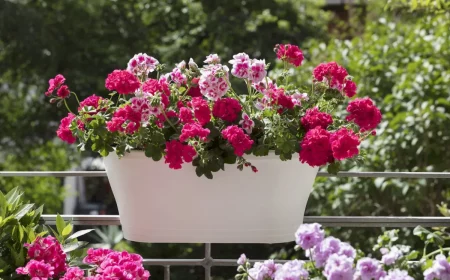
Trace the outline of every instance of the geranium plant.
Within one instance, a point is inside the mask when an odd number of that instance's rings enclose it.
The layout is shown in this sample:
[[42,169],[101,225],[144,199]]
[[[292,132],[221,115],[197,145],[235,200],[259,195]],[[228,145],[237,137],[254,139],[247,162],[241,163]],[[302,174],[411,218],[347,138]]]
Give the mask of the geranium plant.
[[[301,280],[305,279],[348,280],[412,280],[416,279],[435,280],[450,279],[450,266],[448,252],[450,248],[444,248],[444,237],[447,233],[440,230],[432,232],[419,226],[414,229],[414,234],[418,236],[425,241],[425,249],[421,252],[412,250],[410,246],[397,244],[400,238],[397,230],[386,231],[378,239],[371,254],[366,255],[361,251],[354,248],[349,244],[331,236],[326,237],[325,233],[320,224],[302,224],[295,234],[296,250],[303,252],[308,260],[291,260],[279,265],[272,260],[267,260],[263,262],[257,262],[252,264],[245,254],[241,255],[237,262],[238,266],[238,273],[234,279],[239,280]],[[426,248],[432,244],[438,249],[430,252]]]
[[24,203],[22,198],[23,193],[18,187],[4,195],[0,190],[0,279],[14,279],[49,280],[53,279],[72,280],[106,280],[110,279],[125,280],[131,279],[142,280],[149,280],[150,273],[144,269],[141,256],[125,252],[119,252],[108,249],[95,249],[91,248],[86,251],[87,242],[79,241],[77,239],[93,230],[83,230],[73,233],[73,225],[69,222],[65,222],[61,216],[57,215],[55,228],[44,225],[40,219],[43,207],[36,208],[34,204]]
[[[105,156],[114,151],[120,157],[132,150],[141,150],[155,161],[164,159],[171,169],[181,169],[183,162],[195,165],[197,175],[212,178],[212,173],[225,168],[225,164],[236,164],[240,170],[247,166],[256,173],[258,168],[246,159],[246,155],[267,156],[272,151],[283,161],[298,157],[301,162],[314,166],[329,165],[329,171],[334,173],[339,170],[339,162],[345,159],[358,159],[360,142],[367,137],[375,134],[375,130],[381,119],[380,111],[369,98],[349,99],[355,96],[357,88],[345,68],[335,62],[323,63],[317,66],[312,73],[312,87],[298,87],[289,80],[292,73],[288,67],[299,67],[303,60],[303,53],[296,45],[276,45],[275,50],[278,58],[284,65],[283,73],[269,78],[268,71],[269,65],[263,60],[250,58],[246,53],[235,54],[229,62],[231,70],[223,63],[217,54],[208,55],[201,69],[192,59],[187,63],[183,60],[171,72],[163,74],[164,66],[156,59],[145,54],[137,54],[129,61],[126,70],[115,70],[106,77],[105,86],[111,91],[109,99],[93,95],[80,102],[78,108],[72,112],[65,100],[73,95],[78,100],[77,95],[69,90],[62,75],[58,75],[49,81],[49,88],[46,93],[52,103],[65,104],[70,113],[62,121],[56,135],[70,144],[79,141],[79,149],[83,151],[87,147]],[[341,106],[347,104],[347,116],[341,117],[331,115]],[[247,91],[239,92],[232,87],[232,81],[241,85]]]

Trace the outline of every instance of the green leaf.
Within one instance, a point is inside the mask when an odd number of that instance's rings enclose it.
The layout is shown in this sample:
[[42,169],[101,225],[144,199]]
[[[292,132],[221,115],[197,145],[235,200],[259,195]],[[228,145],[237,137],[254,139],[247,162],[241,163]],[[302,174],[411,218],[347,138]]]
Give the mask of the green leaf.
[[22,194],[19,187],[16,187],[6,194],[5,198],[6,198],[8,204],[14,204],[20,198]]
[[328,173],[335,175],[337,175],[337,174],[340,170],[341,166],[341,162],[337,161],[333,161],[335,162],[329,164],[327,168]]
[[406,260],[409,260],[407,261],[417,259],[419,255],[419,252],[414,250],[415,251],[410,252],[406,257]]
[[62,236],[64,237],[69,236],[73,229],[73,228],[72,224],[68,223],[64,228],[62,232]]
[[14,217],[18,220],[19,220],[31,210],[34,206],[34,204],[24,204],[26,205],[22,205],[19,209],[14,215]]
[[67,244],[63,246],[63,251],[66,253],[82,248],[89,244],[87,243],[89,242],[81,241],[78,241],[74,242]]
[[76,232],[66,239],[68,240],[75,239],[79,237],[89,233],[95,230],[93,229],[89,229],[85,230],[81,230]]
[[195,170],[197,176],[200,177],[203,175],[203,167],[199,166],[197,166]]
[[154,161],[157,161],[161,160],[162,156],[162,149],[158,146],[156,146],[152,144],[149,144],[145,149],[145,154],[147,157],[151,157]]
[[422,240],[425,240],[425,237],[431,233],[430,231],[426,229],[421,226],[416,226],[418,227],[414,228],[413,233],[415,236],[419,236]]
[[65,227],[65,222],[63,218],[58,214],[57,215],[56,220],[56,224],[57,230],[60,236],[61,234],[62,236],[62,233]]

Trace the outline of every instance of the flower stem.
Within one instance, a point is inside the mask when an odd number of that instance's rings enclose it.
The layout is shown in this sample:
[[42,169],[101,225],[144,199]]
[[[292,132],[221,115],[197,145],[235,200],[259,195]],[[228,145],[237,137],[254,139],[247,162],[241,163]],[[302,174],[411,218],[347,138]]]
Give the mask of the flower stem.
[[73,113],[68,106],[67,101],[66,103],[66,99],[62,99],[64,100],[64,103],[68,111],[73,114]]
[[167,115],[164,110],[162,110],[162,114],[163,114],[166,120],[172,128],[176,131],[178,131],[171,121],[169,119],[167,116]]
[[72,92],[76,99],[78,103],[79,105],[80,103],[80,102],[78,97],[76,93],[74,92]]
[[229,92],[231,92],[231,93],[239,102],[242,106],[244,111],[250,116],[251,115],[250,112],[247,107],[245,103],[244,104],[233,89],[229,80],[227,78],[227,83],[229,87]]
[[441,253],[444,251],[450,251],[450,248],[441,248],[428,254],[422,257],[423,258],[427,258],[436,254]]

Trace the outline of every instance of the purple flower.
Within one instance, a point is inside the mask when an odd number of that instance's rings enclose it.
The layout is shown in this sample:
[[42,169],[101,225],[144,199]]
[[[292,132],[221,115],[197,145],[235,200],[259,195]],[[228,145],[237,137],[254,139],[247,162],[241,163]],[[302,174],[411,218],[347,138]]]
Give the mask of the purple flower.
[[251,278],[248,279],[259,280],[266,280],[266,278],[274,279],[273,278],[276,272],[281,266],[280,264],[275,264],[273,260],[267,260],[263,263],[259,262],[255,263],[254,267],[250,269],[249,269],[248,273]]
[[321,228],[321,225],[317,223],[312,223],[314,224],[303,224],[300,226],[295,234],[296,242],[302,249],[307,250],[311,249],[319,243],[324,239],[324,232]]
[[344,255],[350,258],[354,259],[356,256],[356,251],[350,244],[343,242],[341,242],[339,253],[339,255]]
[[294,260],[286,263],[276,271],[274,280],[297,280],[308,279],[309,275],[308,271],[304,268],[304,261]]
[[354,272],[353,265],[354,260],[344,255],[332,254],[328,259],[325,266],[323,273],[327,280],[352,280],[354,276]]
[[378,280],[382,277],[386,275],[386,274],[378,260],[370,258],[361,258],[357,263],[356,267],[358,279],[365,280]]
[[382,260],[381,261],[383,264],[390,265],[394,264],[403,254],[397,247],[393,247],[390,251],[382,256]]
[[387,275],[381,278],[380,280],[413,280],[415,279],[410,276],[409,276],[407,271],[399,270],[400,269],[396,269],[389,271]]
[[238,266],[239,265],[243,265],[247,262],[247,258],[245,254],[241,254],[241,255],[237,261]]
[[433,261],[433,265],[432,267],[427,269],[424,273],[425,280],[431,280],[435,279],[444,280],[450,280],[450,265],[445,256],[441,254],[436,256],[435,261]]
[[[323,267],[326,263],[329,257],[333,254],[335,254],[353,259],[355,257],[356,253],[355,249],[347,243],[341,242],[340,240],[333,237],[327,237],[321,242],[315,246],[312,253],[312,257],[315,262],[317,267]],[[307,256],[310,254],[307,250]]]

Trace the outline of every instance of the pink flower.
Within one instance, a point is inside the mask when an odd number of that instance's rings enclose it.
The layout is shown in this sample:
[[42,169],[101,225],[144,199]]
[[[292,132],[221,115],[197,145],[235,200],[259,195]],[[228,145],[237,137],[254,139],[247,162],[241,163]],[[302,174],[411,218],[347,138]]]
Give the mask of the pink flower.
[[205,61],[204,62],[204,63],[213,64],[219,64],[220,62],[220,57],[216,54],[211,54],[207,56]]
[[195,117],[202,126],[206,125],[210,120],[211,118],[211,112],[209,107],[208,102],[200,97],[194,97],[196,98],[192,98],[191,105],[194,112]]
[[194,122],[192,112],[189,108],[183,107],[180,108],[179,117],[180,121],[185,124],[189,123],[193,123]]
[[140,87],[140,83],[136,76],[125,70],[115,70],[109,74],[105,82],[105,87],[109,90],[113,91],[114,90],[121,94],[130,94],[135,92]]
[[138,97],[143,97],[152,99],[154,98],[158,98],[159,102],[160,106],[161,104],[162,109],[164,109],[168,106],[170,101],[169,98],[170,94],[170,90],[168,86],[167,81],[165,77],[162,77],[159,81],[155,79],[149,79],[143,84],[142,89],[142,95],[139,91],[136,95]]
[[245,113],[242,114],[242,119],[239,123],[246,132],[247,134],[251,134],[254,126],[254,121]]
[[188,123],[183,126],[180,137],[179,138],[180,142],[184,142],[189,139],[193,139],[197,137],[202,141],[206,141],[208,136],[211,130],[202,128],[202,126],[197,123]]
[[174,68],[170,74],[171,78],[176,84],[179,87],[187,83],[187,79],[186,75],[183,74],[179,68]]
[[266,69],[264,68],[266,67],[265,60],[261,60],[253,59],[250,66],[250,73],[248,77],[249,80],[254,83],[258,83],[260,82],[266,77],[267,73]]
[[16,269],[17,274],[24,275],[28,275],[33,280],[46,280],[53,277],[54,273],[55,275],[54,269],[52,266],[44,261],[30,260],[25,267],[21,267]]
[[272,100],[272,105],[274,105],[278,107],[278,112],[281,113],[285,109],[292,109],[294,106],[294,104],[289,96],[286,95],[283,88],[279,88],[272,91],[269,90],[269,96]]
[[[201,74],[199,82],[199,86],[201,94],[206,97],[210,100],[214,100],[215,101],[225,95],[228,90],[229,86],[227,82],[228,76],[228,69],[219,64],[212,64],[207,67],[201,70]],[[219,73],[223,73],[224,76],[220,77],[216,77]]]
[[105,259],[107,255],[115,251],[112,251],[114,250],[99,248],[100,249],[89,248],[87,252],[87,255],[83,260],[84,263],[89,264],[100,265]]
[[165,156],[165,163],[169,164],[169,167],[173,169],[181,169],[183,162],[188,162],[186,163],[192,162],[193,159],[197,154],[196,150],[191,146],[183,144],[176,140],[172,140],[166,143]]
[[346,80],[344,86],[344,92],[346,96],[350,98],[356,95],[357,87],[355,83],[354,82],[350,80]]
[[47,92],[45,94],[46,96],[50,96],[56,90],[61,86],[64,84],[65,80],[66,80],[64,76],[60,74],[59,74],[54,77],[56,78],[51,79],[48,81],[49,85]]
[[243,53],[239,53],[239,54],[234,55],[232,60],[228,62],[233,65],[231,72],[231,74],[238,78],[242,78],[245,79],[249,78],[250,66],[251,62],[249,57],[247,54]]
[[245,265],[246,261],[247,263],[247,258],[245,254],[241,254],[241,255],[237,261],[237,264],[240,265]]
[[281,44],[276,46],[276,50],[277,58],[286,61],[291,64],[297,67],[301,65],[304,58],[302,52],[297,45],[285,44],[286,45]]
[[235,155],[239,156],[243,156],[244,152],[249,150],[252,148],[253,142],[249,136],[245,134],[243,130],[237,126],[235,125],[231,125],[233,126],[229,126],[222,131],[222,135],[224,139],[228,140],[229,143],[233,146]]
[[345,81],[345,79],[348,75],[347,70],[335,62],[329,62],[327,63],[323,63],[319,65],[313,70],[313,74],[316,80],[320,82],[327,82],[331,88],[335,88],[341,91]]
[[[99,109],[100,104],[104,99],[101,97],[94,94],[81,101],[79,107],[78,106],[78,111],[81,111],[83,108],[88,107],[92,107],[95,109]],[[95,113],[97,112],[93,113],[91,114],[97,114]]]
[[346,128],[342,128],[337,131],[331,134],[330,140],[331,144],[331,148],[333,153],[333,157],[338,160],[342,160],[347,158],[351,158],[359,153],[358,147],[360,143],[359,137],[351,130],[349,130]]
[[234,122],[238,116],[242,109],[242,107],[239,102],[238,100],[231,98],[221,98],[214,103],[213,110],[213,116],[221,119],[228,122]]
[[202,95],[199,85],[198,85],[200,78],[193,78],[191,81],[191,86],[188,91],[187,94],[192,97],[201,97]]
[[125,132],[129,134],[133,134],[135,132],[139,129],[141,120],[142,120],[142,116],[141,112],[135,111],[129,104],[124,107],[120,108],[115,111],[113,116],[111,120],[106,123],[107,129],[111,132],[117,132],[115,131]]
[[307,109],[305,114],[301,119],[302,126],[308,131],[309,130],[315,128],[319,126],[324,129],[326,129],[329,125],[333,123],[333,120],[331,115],[327,113],[321,112],[319,111],[317,107],[315,107],[311,109]]
[[78,267],[70,267],[61,279],[62,280],[84,280],[84,271]]
[[297,92],[291,95],[291,97],[292,101],[295,107],[296,106],[300,106],[302,105],[302,101],[308,101],[309,99],[307,93],[299,93]]
[[347,121],[352,121],[357,124],[360,128],[362,132],[372,130],[376,128],[381,121],[381,113],[379,109],[374,105],[373,101],[369,98],[357,98],[349,103],[347,110],[350,114],[346,118]]
[[320,166],[324,165],[333,161],[333,157],[330,142],[330,133],[321,127],[320,126],[315,128],[308,131],[305,136],[301,144],[301,149],[299,155],[300,161],[303,163],[307,163],[311,166]]
[[57,96],[61,98],[66,98],[70,95],[70,91],[67,85],[63,85],[58,89],[57,94]]
[[156,59],[144,53],[141,53],[134,55],[132,59],[128,62],[127,67],[127,71],[128,71],[133,74],[139,76],[144,75],[148,75],[148,73],[153,72],[156,68],[156,66],[160,63]]
[[38,236],[33,243],[24,245],[29,249],[27,253],[29,258],[37,261],[41,261],[51,266],[53,271],[55,275],[58,275],[66,270],[67,267],[66,262],[66,256],[61,245],[53,236],[48,236],[44,238]]
[[139,112],[141,116],[141,122],[145,123],[148,122],[150,116],[153,115],[157,115],[161,113],[161,108],[152,106],[150,102],[147,98],[134,97],[130,100],[131,102],[131,107],[135,112]]
[[[57,135],[61,140],[70,144],[71,144],[75,143],[76,139],[71,130],[70,131],[70,126],[72,122],[76,117],[73,113],[69,113],[67,117],[63,118],[60,123],[60,125],[57,131]],[[84,124],[79,120],[76,122],[78,123],[78,127],[80,130],[84,130]]]

